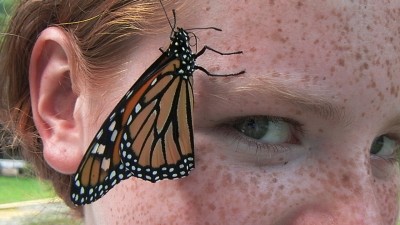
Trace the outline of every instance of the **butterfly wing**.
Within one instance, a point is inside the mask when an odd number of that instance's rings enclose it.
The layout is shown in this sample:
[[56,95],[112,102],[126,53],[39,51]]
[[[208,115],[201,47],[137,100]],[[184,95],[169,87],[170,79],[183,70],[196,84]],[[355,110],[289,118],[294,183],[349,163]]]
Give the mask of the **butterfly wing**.
[[[71,189],[71,200],[77,205],[88,204],[98,199],[107,193],[110,189],[121,181],[128,178],[132,175],[152,182],[166,178],[172,179],[184,176],[194,167],[193,150],[192,110],[193,106],[192,75],[184,76],[176,74],[176,69],[180,61],[163,53],[144,73],[120,101],[103,124],[90,145],[77,171],[72,180]],[[164,177],[158,177],[154,174],[163,172]],[[157,118],[157,123],[150,123],[153,118]],[[145,141],[146,145],[141,145],[139,149],[135,148]],[[154,137],[151,142],[149,137]],[[160,153],[160,144],[162,145]]]
[[193,108],[193,91],[192,87],[193,79],[192,75],[184,76],[177,74],[179,66],[179,60],[174,60],[161,72],[162,76],[157,77],[149,86],[135,106],[135,109],[127,123],[128,127],[124,132],[122,137],[121,152],[121,156],[126,166],[131,172],[133,176],[138,177],[153,182],[164,179],[173,179],[187,176],[194,167],[194,152],[192,112]]

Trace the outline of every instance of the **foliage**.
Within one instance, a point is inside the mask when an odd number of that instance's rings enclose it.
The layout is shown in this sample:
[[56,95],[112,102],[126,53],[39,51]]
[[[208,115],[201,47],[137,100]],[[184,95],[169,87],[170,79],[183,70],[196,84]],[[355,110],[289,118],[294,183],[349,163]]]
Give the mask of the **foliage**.
[[52,188],[50,184],[42,182],[37,179],[33,178],[19,177],[8,177],[0,176],[0,204],[5,203],[24,201],[38,199],[55,197],[56,195]]
[[13,3],[16,1],[14,0],[0,0],[0,30],[2,31],[4,30],[4,26],[7,22],[10,16],[13,5]]

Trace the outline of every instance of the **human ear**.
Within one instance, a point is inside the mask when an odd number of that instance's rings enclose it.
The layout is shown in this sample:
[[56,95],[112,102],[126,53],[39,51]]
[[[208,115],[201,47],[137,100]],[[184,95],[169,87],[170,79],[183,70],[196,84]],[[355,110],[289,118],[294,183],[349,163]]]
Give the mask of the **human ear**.
[[69,42],[70,40],[64,31],[59,28],[51,27],[44,30],[37,39],[32,52],[29,68],[29,78],[33,120],[40,135],[43,145],[43,152],[45,160],[51,167],[60,172],[66,174],[71,174],[75,172],[83,155],[82,149],[83,143],[81,129],[82,125],[79,118],[80,114],[78,105],[79,93],[76,93],[77,87],[72,75],[73,51]]

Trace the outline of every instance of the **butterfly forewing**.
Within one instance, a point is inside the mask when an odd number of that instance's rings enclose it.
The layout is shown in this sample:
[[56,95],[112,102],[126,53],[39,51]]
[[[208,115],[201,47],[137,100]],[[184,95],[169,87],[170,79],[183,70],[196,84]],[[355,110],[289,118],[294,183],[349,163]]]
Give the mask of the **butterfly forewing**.
[[[123,135],[126,139],[122,149],[122,158],[125,164],[129,165],[133,176],[142,178],[149,181],[154,182],[165,178],[172,179],[186,176],[194,166],[193,157],[193,135],[191,115],[187,116],[186,114],[191,114],[193,107],[192,101],[193,97],[193,91],[187,92],[192,89],[188,79],[167,73],[159,77],[142,97],[142,101],[138,103],[143,107],[133,116],[140,119],[129,124]],[[152,91],[156,88],[160,88],[156,94]],[[183,121],[186,125],[178,125]]]

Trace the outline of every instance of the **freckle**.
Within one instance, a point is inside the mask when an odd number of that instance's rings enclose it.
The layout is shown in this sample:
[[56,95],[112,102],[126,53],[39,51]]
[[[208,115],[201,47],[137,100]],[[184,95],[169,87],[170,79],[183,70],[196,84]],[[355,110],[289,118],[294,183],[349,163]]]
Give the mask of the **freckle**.
[[350,177],[346,174],[344,174],[341,179],[342,183],[342,185],[349,188],[350,186],[351,188]]
[[332,77],[335,73],[336,69],[333,65],[330,69],[330,74]]
[[368,63],[364,63],[361,65],[361,69],[366,70],[370,67],[369,66]]
[[271,39],[274,41],[275,41],[279,42],[284,43],[288,41],[288,37],[284,37],[282,34],[282,29],[278,29],[277,32],[276,32],[271,35]]
[[227,173],[229,174],[224,174],[223,179],[222,177],[223,181],[223,182],[225,186],[229,186],[232,182],[232,178],[231,174]]
[[273,183],[277,183],[278,180],[276,180],[278,179],[274,177],[272,180]]
[[299,1],[300,2],[297,2],[296,8],[299,9],[303,6],[303,2]]
[[271,6],[275,5],[275,0],[270,0],[269,3]]
[[250,48],[250,52],[256,52],[257,49],[255,47],[251,47],[253,48]]
[[384,100],[384,96],[381,91],[380,93],[379,91],[378,95],[381,101]]
[[278,53],[274,59],[273,58],[273,63],[276,63],[280,61],[283,57],[283,55]]
[[360,53],[356,53],[355,56],[356,60],[361,60],[362,56]]
[[279,188],[281,190],[282,190],[286,187],[284,185],[280,185]]
[[216,190],[215,186],[211,183],[207,183],[205,187],[205,189],[207,192],[208,193],[214,193]]
[[369,84],[368,83],[367,88],[376,88],[376,82],[373,80],[371,80]]
[[296,110],[295,113],[297,115],[302,115],[302,111],[298,110]]
[[341,59],[338,59],[337,63],[338,61],[338,65],[343,66],[345,66],[345,62],[343,58],[339,58]]
[[212,211],[213,211],[217,208],[216,207],[213,203],[209,203],[211,204],[208,204],[208,208]]
[[361,117],[365,117],[365,112],[362,112],[361,115]]
[[319,128],[318,131],[319,133],[323,133],[325,131],[321,128]]
[[200,170],[204,172],[206,170],[207,170],[208,165],[207,167],[207,165],[202,165],[200,168]]
[[208,6],[208,8],[207,6],[205,10],[208,11],[212,8]]

